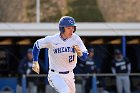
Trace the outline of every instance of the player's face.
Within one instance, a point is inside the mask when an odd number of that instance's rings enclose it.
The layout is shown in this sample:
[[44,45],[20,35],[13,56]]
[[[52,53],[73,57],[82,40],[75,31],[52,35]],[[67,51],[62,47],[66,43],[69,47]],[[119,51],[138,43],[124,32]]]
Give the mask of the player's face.
[[89,52],[89,57],[93,57],[94,56],[94,52],[90,51]]
[[32,57],[32,52],[28,52],[27,55],[28,59],[31,60],[32,60],[33,56]]
[[115,57],[117,60],[121,60],[123,57],[121,53],[117,54],[116,53]]
[[74,31],[74,26],[67,26],[69,27],[65,27],[64,30],[65,30],[63,34],[65,37],[66,38],[70,38],[72,35]]

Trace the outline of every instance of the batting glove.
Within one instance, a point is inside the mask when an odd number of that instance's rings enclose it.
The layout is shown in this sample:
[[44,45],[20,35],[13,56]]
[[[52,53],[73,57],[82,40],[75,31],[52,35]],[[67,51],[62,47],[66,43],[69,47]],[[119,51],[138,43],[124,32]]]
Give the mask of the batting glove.
[[78,45],[74,45],[73,47],[75,50],[78,56],[82,56],[83,54]]
[[34,61],[32,65],[32,70],[39,74],[40,70],[40,69],[38,61]]

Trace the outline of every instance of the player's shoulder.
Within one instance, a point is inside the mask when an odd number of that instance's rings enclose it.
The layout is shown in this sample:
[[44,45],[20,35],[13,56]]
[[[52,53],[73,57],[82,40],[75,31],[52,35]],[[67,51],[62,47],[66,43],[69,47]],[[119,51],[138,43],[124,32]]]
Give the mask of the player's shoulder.
[[52,35],[48,35],[44,38],[55,38],[59,36],[59,33]]
[[73,33],[74,38],[75,37],[79,37],[80,36],[75,33]]
[[56,34],[52,35],[47,35],[43,38],[36,40],[39,41],[44,41],[51,42],[57,39],[58,35],[59,34]]
[[112,64],[115,64],[116,62],[116,60],[114,58],[112,61]]
[[128,63],[130,63],[130,60],[126,57],[123,58],[124,60],[125,61]]
[[80,36],[75,33],[74,32],[72,38],[75,39],[80,39]]

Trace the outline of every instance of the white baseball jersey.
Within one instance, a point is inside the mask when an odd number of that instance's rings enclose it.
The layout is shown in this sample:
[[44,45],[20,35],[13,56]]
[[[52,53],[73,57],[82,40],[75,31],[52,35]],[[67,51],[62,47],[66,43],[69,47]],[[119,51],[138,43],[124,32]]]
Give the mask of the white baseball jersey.
[[44,38],[37,40],[37,42],[36,43],[39,49],[44,48],[48,48],[49,50],[49,68],[53,69],[57,71],[72,71],[76,65],[77,61],[77,55],[73,47],[73,45],[77,45],[79,46],[81,51],[83,52],[87,51],[87,50],[79,36],[74,33],[73,34],[71,38],[64,40],[60,35],[60,33],[56,34],[52,36],[47,36]]

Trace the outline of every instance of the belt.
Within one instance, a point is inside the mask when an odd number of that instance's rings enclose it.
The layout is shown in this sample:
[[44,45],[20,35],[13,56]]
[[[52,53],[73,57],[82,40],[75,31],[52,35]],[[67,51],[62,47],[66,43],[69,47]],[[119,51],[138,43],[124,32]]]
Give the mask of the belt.
[[[64,72],[58,72],[60,74],[67,74],[71,71],[66,71]],[[53,72],[57,72],[58,71],[53,70],[55,69],[49,69]]]

